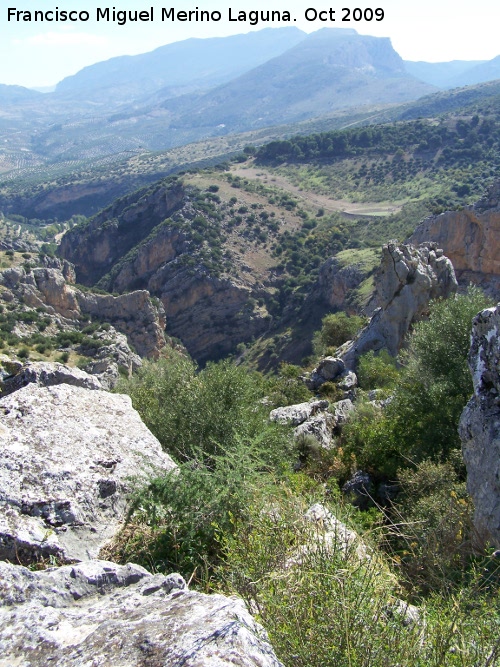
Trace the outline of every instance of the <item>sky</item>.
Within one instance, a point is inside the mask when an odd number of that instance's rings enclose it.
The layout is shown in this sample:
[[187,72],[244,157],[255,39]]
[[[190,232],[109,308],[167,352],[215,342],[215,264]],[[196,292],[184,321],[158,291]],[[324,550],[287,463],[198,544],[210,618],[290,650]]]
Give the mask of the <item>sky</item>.
[[[247,32],[268,27],[295,26],[309,33],[324,27],[354,28],[361,34],[391,38],[393,46],[403,59],[433,62],[456,60],[488,60],[500,54],[500,2],[496,0],[423,0],[410,2],[403,0],[376,0],[371,3],[347,0],[337,4],[313,0],[213,0],[206,1],[168,0],[116,0],[115,4],[100,0],[0,0],[0,83],[30,87],[50,86],[88,65],[116,56],[143,53],[165,44],[190,38],[207,38]],[[43,22],[8,20],[8,8],[25,12],[38,10],[55,12],[57,6],[60,11],[89,12],[89,21]],[[149,11],[154,6],[154,21],[133,22],[120,26],[117,22],[96,21],[97,8],[131,11]],[[198,9],[221,13],[221,20],[208,22],[161,22],[161,7],[177,11]],[[290,12],[292,22],[262,22],[252,27],[249,22],[228,21],[230,7],[234,18],[240,12],[276,10]],[[342,22],[343,8],[384,9],[384,20]],[[310,18],[332,8],[336,21],[305,20],[306,9]]]

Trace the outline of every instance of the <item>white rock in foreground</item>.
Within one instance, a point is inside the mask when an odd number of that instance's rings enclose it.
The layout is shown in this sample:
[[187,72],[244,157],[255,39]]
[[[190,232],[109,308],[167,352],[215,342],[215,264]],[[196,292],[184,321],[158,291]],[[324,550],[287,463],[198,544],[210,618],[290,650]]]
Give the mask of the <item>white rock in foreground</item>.
[[163,452],[159,443],[142,422],[129,397],[65,384],[47,387],[29,385],[0,400],[0,559],[23,564],[54,555],[60,562],[73,562],[96,557],[102,547],[119,529],[127,510],[127,495],[135,479],[172,470],[176,464]]
[[74,566],[70,565],[34,573],[22,567],[0,562],[0,665],[31,667],[89,667],[94,665],[122,667],[283,667],[276,657],[265,632],[248,613],[242,600],[188,591],[181,575],[152,575],[138,565],[121,566],[105,561],[89,561]]

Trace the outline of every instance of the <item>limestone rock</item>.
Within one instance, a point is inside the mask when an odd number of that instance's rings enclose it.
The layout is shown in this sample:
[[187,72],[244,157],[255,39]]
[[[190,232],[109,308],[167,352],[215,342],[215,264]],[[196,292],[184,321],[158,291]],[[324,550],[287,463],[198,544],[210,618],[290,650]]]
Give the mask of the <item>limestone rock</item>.
[[146,475],[163,474],[173,469],[176,465],[161,449],[160,444],[144,425],[133,408],[129,397],[65,384],[45,387],[31,383],[0,401],[0,559],[26,563],[53,556],[62,562],[71,562],[96,557],[100,549],[118,530],[127,510],[127,496],[136,480],[144,481]]
[[342,359],[329,356],[323,358],[315,369],[311,373],[309,377],[305,380],[307,387],[313,391],[319,388],[323,384],[328,381],[333,381],[344,373],[346,367],[344,362]]
[[487,309],[478,314],[473,321],[469,365],[473,380],[474,394],[462,413],[459,428],[462,444],[462,449],[467,471],[467,488],[473,499],[475,508],[474,523],[479,539],[483,542],[491,542],[496,548],[500,547],[500,342],[500,304],[495,307]]
[[297,439],[301,436],[310,436],[314,437],[320,446],[326,448],[331,447],[332,441],[332,434],[335,421],[332,415],[327,412],[322,412],[312,417],[311,417],[295,428],[294,434]]
[[366,269],[359,264],[356,263],[343,266],[336,257],[330,257],[320,268],[318,282],[318,295],[327,303],[330,308],[346,311],[355,310],[349,307],[348,298],[352,291],[359,287],[366,278]]
[[347,420],[349,416],[354,410],[354,403],[349,399],[343,399],[345,400],[338,401],[330,405],[330,412],[334,419],[334,424],[335,428],[339,429]]
[[276,408],[270,412],[270,420],[285,424],[290,424],[294,426],[297,426],[304,422],[319,412],[327,410],[329,405],[329,402],[325,400],[316,400],[298,404]]
[[16,374],[8,378],[0,384],[2,398],[32,383],[41,387],[45,387],[63,384],[67,384],[87,389],[96,390],[102,389],[102,386],[98,379],[77,368],[72,368],[59,363],[37,362],[28,362],[21,367]]
[[147,290],[138,290],[117,296],[82,291],[67,282],[74,279],[70,263],[62,262],[61,268],[53,267],[34,268],[28,273],[21,267],[11,268],[0,272],[0,283],[12,293],[12,297],[32,308],[43,308],[48,314],[60,316],[67,325],[73,325],[79,328],[82,316],[109,323],[117,330],[126,336],[140,356],[156,358],[166,343],[164,331],[166,323],[164,309],[159,301],[153,302]]
[[112,665],[118,667],[158,666],[167,667],[282,667],[275,654],[265,632],[248,613],[242,600],[188,591],[181,575],[152,575],[138,565],[121,566],[105,561],[92,561],[38,572],[31,572],[23,567],[0,562],[0,645],[2,649],[1,664],[29,667],[86,667],[90,665]]
[[339,520],[322,504],[316,503],[309,508],[304,516],[304,520],[313,527],[313,532],[310,541],[299,549],[296,555],[290,561],[290,565],[299,564],[306,555],[318,549],[329,550],[342,553],[345,558],[353,558],[361,560],[369,557],[367,546],[363,542],[356,532],[352,530]]
[[371,350],[378,351],[385,348],[391,355],[396,356],[400,349],[411,324],[424,315],[431,299],[446,298],[456,291],[457,283],[452,263],[433,243],[423,244],[417,247],[392,242],[383,247],[381,265],[375,281],[376,289],[375,299],[378,306],[369,324],[343,352],[341,356],[347,368],[355,370],[358,358]]
[[425,219],[416,229],[410,239],[411,243],[420,243],[424,241],[436,242],[453,263],[459,283],[466,285],[471,282],[480,286],[488,293],[497,297],[500,287],[500,179],[491,188],[485,197],[472,206],[468,206],[459,211],[449,211]]

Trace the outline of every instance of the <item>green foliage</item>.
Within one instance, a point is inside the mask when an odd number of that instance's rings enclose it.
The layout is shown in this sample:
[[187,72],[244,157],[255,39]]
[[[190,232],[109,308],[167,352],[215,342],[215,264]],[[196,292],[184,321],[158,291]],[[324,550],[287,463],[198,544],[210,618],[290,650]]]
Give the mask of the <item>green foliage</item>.
[[435,461],[445,461],[452,451],[461,447],[457,430],[460,415],[472,392],[472,382],[467,364],[472,318],[481,310],[489,305],[488,299],[476,288],[470,288],[467,294],[454,296],[448,300],[433,302],[429,319],[417,324],[408,338],[408,349],[402,356],[405,366],[396,384],[392,400],[383,414],[372,410],[373,414],[365,416],[363,411],[370,412],[371,408],[361,407],[344,432],[344,444],[346,452],[354,455],[361,466],[394,478],[397,468],[429,458]]
[[414,594],[428,593],[443,589],[456,589],[465,584],[470,574],[468,566],[473,559],[474,534],[472,520],[473,509],[471,499],[467,494],[463,477],[463,462],[457,451],[456,460],[438,464],[426,459],[414,468],[400,470],[398,474],[401,492],[389,512],[393,526],[389,542],[395,552],[401,573]]
[[357,316],[349,316],[344,311],[327,315],[322,320],[322,328],[313,335],[313,348],[315,355],[320,356],[333,352],[345,342],[353,338],[365,322],[364,318]]
[[269,399],[274,408],[275,407],[291,405],[307,401],[311,398],[311,394],[300,377],[302,370],[300,367],[292,364],[282,363],[277,373],[267,378],[269,393]]
[[[322,528],[307,524],[302,518],[307,505],[292,497],[274,497],[252,508],[252,521],[236,523],[229,536],[223,535],[226,556],[220,577],[231,584],[232,590],[245,599],[250,607],[257,610],[280,660],[288,667],[321,667],[333,665],[343,667],[385,667],[389,665],[402,665],[406,667],[492,665],[498,657],[498,591],[490,595],[481,588],[481,577],[475,578],[468,588],[449,596],[435,596],[420,608],[420,622],[408,622],[397,605],[402,593],[387,561],[374,548],[368,559],[357,558],[354,548],[344,549],[340,540],[322,541]],[[336,506],[333,511],[338,518],[343,518],[342,508]]]
[[361,387],[366,390],[381,388],[390,388],[394,386],[398,379],[399,375],[396,364],[396,360],[384,349],[377,354],[373,351],[368,352],[359,359],[357,371],[358,380]]
[[170,571],[174,568],[189,576],[196,567],[199,575],[211,572],[221,553],[217,537],[220,530],[229,531],[232,519],[245,519],[254,491],[284,473],[292,459],[292,446],[289,429],[268,421],[269,407],[262,403],[264,384],[259,377],[226,361],[209,365],[197,374],[191,361],[175,352],[169,357],[156,362],[145,362],[136,376],[120,382],[119,391],[127,391],[145,423],[159,439],[165,449],[181,463],[179,470],[153,482],[136,496],[130,525],[138,525],[131,536],[125,532],[117,543],[115,555],[122,559],[132,558],[160,570]]

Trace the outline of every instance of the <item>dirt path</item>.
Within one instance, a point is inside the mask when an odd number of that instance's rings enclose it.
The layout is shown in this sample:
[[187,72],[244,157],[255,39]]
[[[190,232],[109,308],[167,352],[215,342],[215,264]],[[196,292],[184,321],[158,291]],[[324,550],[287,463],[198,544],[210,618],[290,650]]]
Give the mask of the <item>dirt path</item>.
[[261,168],[238,166],[232,170],[232,174],[245,178],[259,181],[270,186],[275,186],[292,193],[298,200],[303,202],[307,208],[322,208],[329,212],[340,212],[350,216],[355,215],[359,216],[388,215],[399,212],[403,206],[388,202],[366,203],[355,203],[340,199],[336,200],[321,194],[302,190],[287,179],[281,175],[268,173]]

